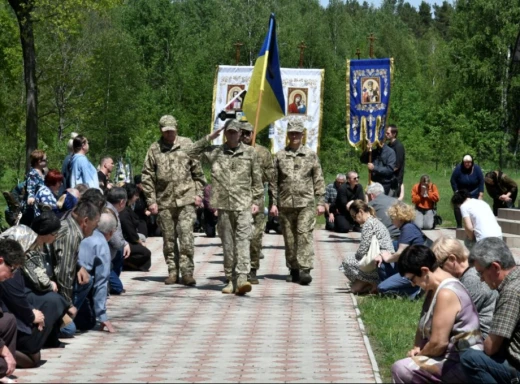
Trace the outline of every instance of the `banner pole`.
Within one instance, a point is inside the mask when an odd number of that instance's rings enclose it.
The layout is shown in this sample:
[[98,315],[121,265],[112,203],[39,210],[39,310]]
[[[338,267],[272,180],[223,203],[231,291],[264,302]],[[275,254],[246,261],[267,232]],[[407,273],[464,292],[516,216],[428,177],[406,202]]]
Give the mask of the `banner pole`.
[[257,103],[257,108],[255,122],[253,133],[252,144],[250,144],[254,147],[255,146],[256,138],[256,134],[258,127],[259,120],[261,108],[263,94],[263,90],[260,90],[258,104]]
[[[369,140],[368,143],[368,163],[372,163],[372,145]],[[370,170],[368,170],[368,181],[367,186],[371,184],[372,182],[371,175],[372,177],[372,171]]]

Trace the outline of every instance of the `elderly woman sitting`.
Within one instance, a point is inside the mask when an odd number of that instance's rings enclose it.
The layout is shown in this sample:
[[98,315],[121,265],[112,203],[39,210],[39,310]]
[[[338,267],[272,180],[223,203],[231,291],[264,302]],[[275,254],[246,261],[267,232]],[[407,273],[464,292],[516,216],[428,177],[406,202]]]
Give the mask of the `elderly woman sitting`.
[[441,268],[460,280],[468,291],[475,305],[479,315],[480,323],[480,328],[484,337],[487,337],[491,324],[496,301],[498,297],[498,292],[490,289],[488,285],[481,280],[479,275],[474,267],[470,267],[468,259],[469,255],[468,249],[457,240],[449,237],[439,237],[433,244],[431,248],[435,255],[438,263]]
[[401,202],[397,202],[388,209],[387,213],[391,220],[393,225],[400,229],[400,233],[397,251],[393,253],[383,252],[378,261],[379,266],[378,271],[381,282],[378,286],[378,292],[382,294],[404,295],[413,300],[420,291],[420,287],[413,287],[408,280],[399,275],[397,267],[395,264],[398,260],[402,252],[410,245],[424,245],[425,238],[422,232],[413,221],[415,217],[415,208]]
[[[40,362],[40,351],[44,345],[55,347],[60,345],[58,336],[61,320],[67,311],[68,307],[67,302],[57,292],[56,283],[50,282],[48,291],[35,293],[25,284],[27,266],[22,270],[16,270],[12,279],[0,283],[0,297],[4,312],[10,312],[16,317],[18,332],[17,336],[16,355],[17,366],[24,368],[30,368],[38,366]],[[47,211],[42,213],[34,219],[31,228],[24,225],[15,226],[0,234],[0,238],[15,240],[22,245],[28,259],[42,252],[45,244],[53,244],[61,224],[55,213]],[[43,275],[45,269],[41,269],[36,273]]]
[[477,311],[471,297],[461,282],[439,266],[436,256],[428,247],[412,245],[403,251],[398,262],[398,267],[401,275],[410,280],[412,284],[419,286],[427,292],[420,318],[413,348],[408,352],[407,357],[394,363],[391,370],[394,383],[459,382],[466,382],[460,361],[460,355],[469,348],[482,350],[482,338]]
[[374,209],[362,200],[355,200],[350,206],[350,213],[353,218],[361,227],[361,239],[359,247],[355,255],[348,256],[342,264],[344,273],[351,283],[351,291],[354,293],[367,293],[375,290],[379,282],[379,278],[376,265],[374,263],[372,271],[368,272],[360,270],[360,262],[368,253],[374,236],[376,237],[381,251],[392,252],[394,249],[390,235],[388,230],[381,221],[376,218]]

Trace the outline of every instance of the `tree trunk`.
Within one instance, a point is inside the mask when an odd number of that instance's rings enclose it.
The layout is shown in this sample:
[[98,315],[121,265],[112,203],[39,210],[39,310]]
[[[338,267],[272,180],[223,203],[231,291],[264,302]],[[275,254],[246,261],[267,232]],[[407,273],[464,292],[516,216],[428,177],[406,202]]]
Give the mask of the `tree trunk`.
[[24,69],[24,78],[26,90],[26,170],[29,170],[30,166],[29,157],[31,152],[37,148],[38,138],[38,115],[37,111],[38,101],[36,71],[36,56],[34,39],[32,13],[33,7],[33,0],[8,0],[16,15],[18,22],[23,55]]

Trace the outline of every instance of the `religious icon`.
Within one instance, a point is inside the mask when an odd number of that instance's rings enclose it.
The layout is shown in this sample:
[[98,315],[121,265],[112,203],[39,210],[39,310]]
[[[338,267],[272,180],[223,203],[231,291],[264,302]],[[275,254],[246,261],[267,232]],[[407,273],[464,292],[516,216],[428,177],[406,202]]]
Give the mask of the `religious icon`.
[[241,93],[245,88],[245,85],[228,85],[227,88],[227,99],[226,104],[229,104],[226,109],[226,110],[231,111],[235,110],[233,111],[241,110],[242,108],[242,97],[240,97],[236,98],[230,105],[231,100]]
[[362,89],[362,104],[380,103],[380,77],[367,77],[361,79]]
[[288,99],[289,103],[288,108],[288,114],[300,114],[307,115],[307,110],[308,88],[288,88]]

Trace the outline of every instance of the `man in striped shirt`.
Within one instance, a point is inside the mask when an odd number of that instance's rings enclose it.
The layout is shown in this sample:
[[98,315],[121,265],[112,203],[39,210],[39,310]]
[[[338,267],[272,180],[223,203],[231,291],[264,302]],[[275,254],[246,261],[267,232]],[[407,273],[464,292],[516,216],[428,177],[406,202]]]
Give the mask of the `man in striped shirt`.
[[90,275],[83,267],[78,266],[78,254],[80,242],[86,237],[91,236],[99,221],[100,215],[99,208],[92,203],[80,200],[68,218],[63,220],[55,242],[53,245],[55,250],[54,271],[57,281],[58,291],[69,303],[72,308],[74,306],[75,280],[78,283],[77,288],[89,284]]

